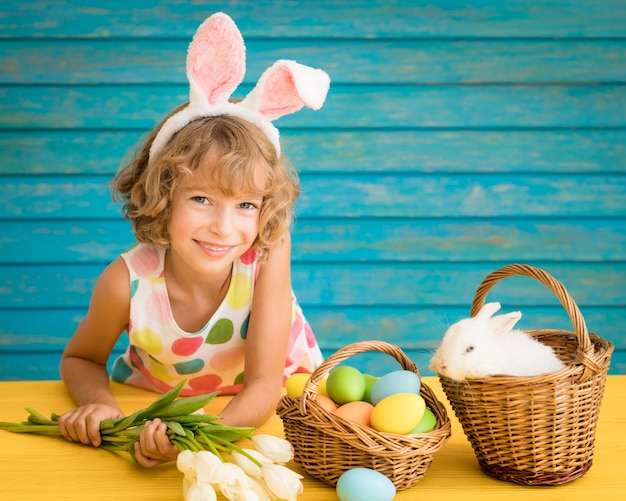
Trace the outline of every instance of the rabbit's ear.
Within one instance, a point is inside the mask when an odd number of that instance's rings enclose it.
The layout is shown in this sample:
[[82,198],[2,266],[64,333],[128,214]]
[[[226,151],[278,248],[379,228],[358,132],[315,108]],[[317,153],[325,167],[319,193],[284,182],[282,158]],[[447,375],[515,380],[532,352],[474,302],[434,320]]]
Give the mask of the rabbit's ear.
[[190,85],[190,102],[192,106],[199,106],[214,105],[226,102],[241,82],[245,74],[245,47],[243,38],[233,20],[224,13],[216,13],[207,18],[200,26],[196,32],[188,48],[187,61],[187,75]]
[[476,315],[476,317],[487,319],[491,317],[496,312],[500,309],[501,305],[499,302],[491,302],[483,305],[483,306]]
[[505,314],[496,316],[490,319],[489,320],[489,324],[492,328],[494,333],[502,334],[511,331],[522,315],[520,311],[515,311]]
[[294,61],[284,60],[279,60],[264,72],[255,87],[240,104],[245,107],[255,111],[264,116],[267,120],[272,121],[282,116],[296,112],[304,106],[317,110],[323,106],[330,84],[330,78],[324,71],[300,64]]

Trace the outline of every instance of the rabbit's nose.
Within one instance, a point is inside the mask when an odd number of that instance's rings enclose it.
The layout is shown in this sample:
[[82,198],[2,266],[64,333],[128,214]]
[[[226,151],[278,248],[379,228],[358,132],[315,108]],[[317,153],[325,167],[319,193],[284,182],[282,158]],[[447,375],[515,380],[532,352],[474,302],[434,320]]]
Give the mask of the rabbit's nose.
[[436,372],[440,373],[446,369],[447,365],[443,362],[440,360],[433,360],[431,365],[430,368]]

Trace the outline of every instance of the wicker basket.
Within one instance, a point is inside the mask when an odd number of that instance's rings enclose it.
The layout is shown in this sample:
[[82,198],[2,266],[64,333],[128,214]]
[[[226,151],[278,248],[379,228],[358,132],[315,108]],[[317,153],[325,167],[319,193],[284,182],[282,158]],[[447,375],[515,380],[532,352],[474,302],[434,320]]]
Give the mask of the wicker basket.
[[399,348],[381,341],[363,341],[346,346],[333,354],[316,369],[305,386],[302,397],[283,396],[277,407],[277,412],[283,421],[286,439],[294,446],[294,461],[313,477],[334,486],[342,473],[350,469],[360,467],[374,469],[388,477],[398,490],[406,489],[423,477],[430,465],[434,455],[450,437],[451,425],[445,408],[429,387],[422,383],[420,393],[437,418],[437,426],[433,431],[421,434],[403,435],[384,433],[334,415],[324,410],[315,400],[317,388],[324,376],[340,363],[355,354],[371,351],[378,351],[394,356],[403,368],[420,375],[415,365]]
[[612,343],[588,332],[585,322],[577,306],[562,284],[542,270],[527,265],[513,264],[502,268],[488,275],[477,289],[470,315],[475,316],[483,305],[487,294],[500,279],[518,275],[534,278],[551,290],[558,298],[570,317],[575,332],[550,329],[527,331],[536,339],[552,347],[567,367],[557,372],[531,377],[495,376],[458,382],[440,375],[441,384],[484,472],[500,479],[524,485],[559,485],[583,476],[592,465],[596,425],[613,347]]

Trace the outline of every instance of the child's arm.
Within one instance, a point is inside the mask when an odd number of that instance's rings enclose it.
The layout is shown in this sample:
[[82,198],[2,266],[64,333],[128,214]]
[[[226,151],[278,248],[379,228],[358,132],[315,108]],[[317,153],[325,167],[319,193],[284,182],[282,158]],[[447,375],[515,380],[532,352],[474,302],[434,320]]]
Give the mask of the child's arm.
[[71,396],[78,406],[59,418],[59,429],[67,440],[99,446],[101,441],[99,426],[102,420],[123,416],[122,412],[109,389],[109,379],[106,363],[117,340],[128,324],[130,301],[129,274],[123,259],[119,258],[104,270],[95,286],[88,311],[64,351],[61,362],[61,375]]
[[264,423],[273,413],[281,394],[287,347],[291,325],[292,303],[291,266],[291,241],[289,235],[272,247],[267,261],[262,262],[255,288],[252,308],[246,341],[245,362],[245,380],[243,390],[231,400],[222,413],[223,423],[234,426],[258,426]]

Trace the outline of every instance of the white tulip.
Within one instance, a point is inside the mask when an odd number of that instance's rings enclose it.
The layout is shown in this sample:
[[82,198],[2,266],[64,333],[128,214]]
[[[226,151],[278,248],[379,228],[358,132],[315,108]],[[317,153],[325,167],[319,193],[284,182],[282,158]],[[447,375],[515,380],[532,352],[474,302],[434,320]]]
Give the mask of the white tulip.
[[204,484],[216,484],[220,483],[224,476],[224,465],[228,463],[223,463],[216,455],[208,451],[200,451],[195,453],[196,455],[196,474],[198,482]]
[[297,497],[303,490],[303,486],[301,480],[303,477],[286,467],[278,464],[266,464],[262,466],[263,478],[271,493],[281,500],[292,501],[296,501]]
[[252,489],[256,494],[259,501],[272,501],[272,498],[268,492],[268,489],[261,479],[253,479],[253,484]]
[[186,500],[188,497],[188,492],[191,485],[196,483],[197,482],[190,481],[186,475],[183,479],[183,498]]
[[197,478],[196,475],[196,453],[189,450],[183,450],[177,457],[176,463],[177,469],[183,473],[186,479],[192,482],[195,482]]
[[[231,455],[236,463],[249,475],[255,478],[261,478],[262,474],[261,468],[248,457],[244,454],[235,450]],[[243,451],[255,459],[262,464],[267,464],[272,462],[271,460],[264,456],[259,452],[253,449],[244,448]]]
[[217,501],[217,495],[212,485],[208,484],[192,483],[188,483],[186,490],[184,487],[184,497],[185,501]]
[[247,476],[243,469],[234,463],[222,463],[222,471],[223,475],[219,482],[219,488],[222,494],[228,499],[232,501],[236,501],[241,496],[243,492],[251,489],[253,485],[251,478]]
[[244,490],[240,492],[239,492],[238,496],[234,499],[237,501],[262,501],[254,490]]
[[279,464],[284,464],[293,459],[294,452],[292,446],[288,441],[272,435],[264,434],[257,434],[250,437],[256,449],[266,457]]

